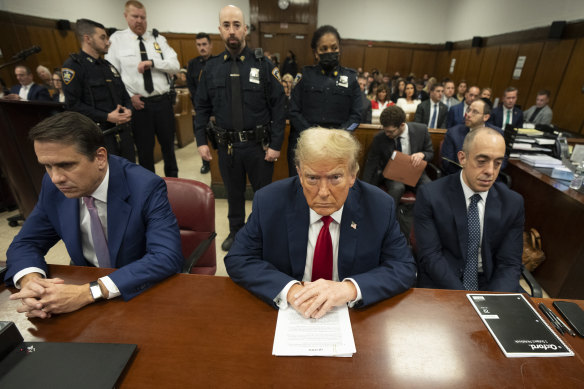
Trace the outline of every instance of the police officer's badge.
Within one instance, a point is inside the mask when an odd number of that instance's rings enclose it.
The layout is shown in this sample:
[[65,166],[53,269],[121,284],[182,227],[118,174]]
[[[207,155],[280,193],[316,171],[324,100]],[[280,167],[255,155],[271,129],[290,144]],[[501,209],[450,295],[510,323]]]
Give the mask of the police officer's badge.
[[61,70],[63,82],[67,85],[73,80],[75,75],[75,71],[69,68],[62,68]]
[[114,76],[119,78],[120,76],[116,68],[112,64],[108,64],[110,65],[110,69]]
[[337,85],[347,88],[348,88],[349,84],[348,80],[348,76],[344,75],[340,75],[339,78]]
[[297,75],[295,77],[294,81],[294,85],[297,85],[300,80],[302,79],[302,75],[301,73],[297,73]]
[[259,70],[258,68],[253,68],[253,66],[250,70],[250,76],[249,81],[253,83],[258,84],[260,83]]
[[154,48],[156,52],[161,53],[161,49],[158,43],[158,42],[155,41],[154,44]]
[[274,69],[272,70],[272,74],[280,83],[281,81],[281,77],[279,71],[280,70],[276,67],[274,67]]

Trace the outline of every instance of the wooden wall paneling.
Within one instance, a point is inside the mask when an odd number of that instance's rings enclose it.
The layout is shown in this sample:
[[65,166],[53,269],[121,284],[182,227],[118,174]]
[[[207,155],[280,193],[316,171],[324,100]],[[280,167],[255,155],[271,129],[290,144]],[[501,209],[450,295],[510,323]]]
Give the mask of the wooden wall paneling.
[[[483,54],[479,75],[477,80],[478,84],[481,88],[490,87],[492,88],[492,82],[500,50],[499,46],[490,47],[482,48]],[[494,97],[491,99],[494,100]]]
[[[314,64],[314,59],[312,51],[310,48],[310,41],[311,37],[306,34],[282,34],[283,42],[283,47],[281,53],[280,65],[282,65],[289,49],[296,55],[296,60],[299,72],[303,66]],[[344,55],[341,53],[341,63],[345,66],[343,62]]]
[[470,49],[463,49],[459,50],[452,50],[451,55],[448,65],[450,68],[450,62],[452,58],[456,59],[454,70],[450,78],[454,80],[457,86],[460,80],[466,79],[467,73],[466,75],[470,54]]
[[[403,76],[407,76],[411,72],[412,58],[413,54],[412,53],[413,49],[409,48],[398,48],[390,47],[388,51],[388,56],[387,63],[386,72],[393,74],[397,71]],[[368,68],[364,68],[364,70],[371,70]]]
[[[56,43],[57,49],[59,53],[59,56],[62,61],[58,67],[60,68],[70,54],[79,52],[80,48],[75,32],[73,30],[67,31],[60,31],[54,28],[53,32],[53,37]],[[53,72],[53,67],[49,69]]]
[[360,67],[364,70],[369,70],[364,67],[365,59],[365,46],[359,45],[344,45],[343,43],[341,50],[341,56],[340,61],[343,66],[351,68],[356,69]]
[[415,76],[421,77],[425,72],[430,76],[435,75],[437,53],[436,51],[424,50],[418,50],[414,49],[412,53],[412,60],[411,71],[417,75]]
[[469,55],[466,70],[466,74],[465,78],[469,84],[478,85],[478,81],[481,67],[485,51],[485,48],[471,48],[469,51]]
[[375,68],[383,72],[387,68],[388,50],[384,47],[366,47],[365,49],[364,64],[363,68],[369,70]]
[[198,50],[197,50],[194,36],[192,37],[186,37],[180,40],[183,62],[180,64],[185,67],[186,67],[189,61],[194,58],[199,56]]
[[519,47],[518,43],[513,45],[505,45],[500,47],[498,59],[495,68],[491,84],[491,88],[493,89],[492,102],[498,97],[501,98],[504,90],[508,87],[515,84],[512,81],[512,74],[516,63]]
[[[41,47],[42,51],[34,56],[38,64],[41,64],[50,69],[61,66],[64,60],[60,55],[54,36],[53,31],[56,30],[47,27],[27,26],[27,31],[32,44],[33,45],[37,45]],[[35,74],[36,77],[35,69],[32,69]]]
[[551,93],[555,103],[550,105],[553,111],[553,123],[562,128],[575,132],[584,133],[584,115],[582,115],[582,107],[584,107],[584,93],[581,91],[584,86],[584,37],[577,40],[566,68],[562,81],[557,93]]
[[[534,87],[530,93],[529,98],[529,102],[534,102],[537,89],[548,89],[551,93],[550,106],[554,106],[565,69],[569,62],[576,40],[577,39],[570,39],[568,40],[549,40],[545,42],[535,76],[533,82]],[[572,110],[573,114],[580,113],[580,108],[576,108],[573,105]]]
[[438,52],[437,51],[435,70],[434,76],[440,81],[442,81],[442,79],[447,77],[450,78],[449,69],[450,51],[443,50]]
[[177,58],[181,67],[182,67],[184,63],[181,45],[181,39],[177,38],[165,37],[167,40],[167,42],[172,49],[176,52],[177,56]]
[[518,88],[518,97],[517,104],[521,106],[523,110],[525,110],[535,103],[535,97],[531,98],[530,90],[538,89],[534,78],[540,58],[543,47],[543,42],[532,42],[534,43],[521,44],[518,52],[518,56],[526,56],[526,60],[519,80],[512,80],[512,85]]

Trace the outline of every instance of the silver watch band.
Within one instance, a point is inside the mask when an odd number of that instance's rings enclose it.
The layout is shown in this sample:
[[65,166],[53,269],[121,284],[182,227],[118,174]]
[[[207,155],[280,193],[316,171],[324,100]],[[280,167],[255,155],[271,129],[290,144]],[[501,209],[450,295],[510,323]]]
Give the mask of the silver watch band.
[[94,300],[94,301],[98,301],[104,299],[101,289],[97,281],[93,281],[89,284],[90,287],[90,291]]

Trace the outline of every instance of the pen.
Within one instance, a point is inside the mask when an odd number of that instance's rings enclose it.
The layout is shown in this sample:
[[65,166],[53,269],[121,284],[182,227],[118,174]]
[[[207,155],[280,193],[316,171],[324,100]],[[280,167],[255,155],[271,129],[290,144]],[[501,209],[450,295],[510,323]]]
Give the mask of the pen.
[[576,336],[575,332],[566,325],[558,316],[553,313],[553,311],[549,310],[551,315],[556,319],[559,324],[563,327],[565,332],[575,337]]
[[559,322],[556,320],[554,318],[553,312],[542,303],[539,303],[539,308],[550,321],[558,331],[560,334],[564,334],[564,330]]

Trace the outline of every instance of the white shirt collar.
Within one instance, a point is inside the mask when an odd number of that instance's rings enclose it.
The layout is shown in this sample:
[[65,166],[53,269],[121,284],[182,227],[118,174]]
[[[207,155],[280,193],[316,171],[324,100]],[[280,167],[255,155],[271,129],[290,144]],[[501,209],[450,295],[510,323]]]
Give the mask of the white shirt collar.
[[[341,222],[344,205],[341,208],[330,215],[336,223],[340,225],[340,221]],[[310,212],[310,224],[320,221],[323,216],[316,213],[313,209],[309,208]]]
[[107,196],[109,184],[109,163],[106,169],[106,172],[102,181],[98,187],[90,196],[104,203],[107,203]]
[[484,202],[486,203],[487,195],[488,195],[488,191],[480,192],[474,192],[464,181],[463,176],[462,178],[463,171],[461,170],[460,176],[460,180],[464,194],[465,198],[467,201],[471,201],[469,199],[475,194],[479,194]]

